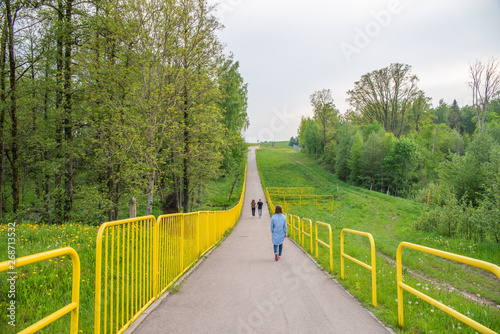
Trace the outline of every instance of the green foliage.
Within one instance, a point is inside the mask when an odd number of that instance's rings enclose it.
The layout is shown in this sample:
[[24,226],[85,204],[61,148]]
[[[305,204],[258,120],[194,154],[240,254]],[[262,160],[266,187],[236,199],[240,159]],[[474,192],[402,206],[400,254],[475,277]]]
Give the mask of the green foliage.
[[246,158],[247,148],[241,134],[249,127],[249,121],[246,111],[247,107],[248,93],[247,84],[245,84],[239,72],[239,62],[234,62],[227,60],[222,67],[222,74],[220,78],[219,91],[220,89],[222,98],[219,105],[222,110],[223,117],[222,121],[226,130],[224,139],[225,143],[224,147],[222,168],[228,173],[243,162]]
[[462,117],[462,121],[464,129],[464,132],[471,136],[474,132],[476,128],[476,124],[477,122],[473,108],[470,106],[464,106],[460,111]]
[[[447,204],[432,211],[426,213],[416,225],[416,228],[427,231],[436,231],[440,234],[451,238],[459,237],[468,240],[472,240],[476,242],[485,240],[492,231],[491,222],[499,215],[487,209],[491,207],[491,203],[477,208],[473,207],[470,203],[468,204],[463,200],[459,201],[451,194],[447,200]],[[492,235],[491,240],[495,240],[496,235]]]
[[363,172],[361,178],[361,182],[360,184],[367,188],[375,190],[383,190],[385,183],[386,177],[384,177],[384,157],[390,149],[387,144],[392,142],[392,137],[385,133],[384,129],[380,128],[376,132],[372,132],[364,143],[362,155],[360,163],[361,163]]
[[369,136],[373,133],[377,133],[383,130],[383,128],[378,121],[373,121],[372,123],[368,124],[362,128],[363,138],[365,140],[367,140]]
[[464,127],[463,124],[462,117],[460,113],[460,109],[458,105],[456,100],[454,100],[449,114],[449,127],[461,133],[462,133]]
[[[386,131],[393,132],[398,139],[408,124],[408,115],[414,101],[424,94],[418,88],[417,83],[419,79],[416,75],[411,74],[411,66],[406,64],[398,63],[393,63],[386,67],[363,75],[360,80],[354,83],[354,88],[346,93],[349,95],[347,100],[353,108],[356,113],[360,115],[360,120],[362,125],[370,124],[374,121],[379,122],[383,126]],[[420,115],[423,106],[418,108],[417,114]],[[418,122],[421,116],[418,116],[416,120]]]
[[357,183],[361,176],[362,168],[361,162],[363,149],[363,138],[360,131],[357,131],[354,137],[353,143],[351,147],[349,160],[348,161],[348,165],[351,172],[350,179],[355,183]]
[[434,114],[437,116],[435,123],[437,124],[448,123],[448,118],[450,113],[450,109],[449,106],[445,103],[443,99],[442,98],[439,102],[439,106],[434,110]]
[[446,161],[441,164],[439,171],[439,177],[442,183],[453,189],[457,199],[463,199],[467,202],[471,202],[476,207],[482,198],[485,189],[495,178],[498,173],[498,168],[493,167],[498,160],[498,145],[490,136],[486,130],[477,135],[470,145],[464,157],[453,156],[452,161]]
[[477,203],[478,196],[482,189],[482,182],[483,178],[479,166],[474,158],[470,154],[463,157],[453,157],[452,161],[446,161],[440,166],[439,173],[440,181],[442,182],[450,188],[454,190],[454,194],[457,199],[464,198],[466,202],[470,202]]
[[331,131],[333,123],[334,124],[339,113],[334,104],[331,91],[328,89],[322,89],[324,90],[317,91],[310,96],[311,105],[312,105],[314,113],[314,119],[318,124],[322,145],[323,152],[325,152],[328,135]]
[[413,181],[414,173],[417,163],[417,158],[418,160],[416,145],[410,138],[402,137],[396,140],[395,141],[391,151],[384,159],[384,163],[387,167],[387,169],[392,177],[392,187],[398,194],[400,190],[404,194],[408,194],[410,186]]
[[302,117],[301,122],[299,129],[299,143],[303,148],[307,152],[311,154],[317,155],[317,154],[321,153],[321,138],[318,124],[314,119]]
[[296,137],[291,137],[289,142],[289,146],[293,147],[295,145],[299,145],[299,143],[298,136]]
[[[109,1],[88,4],[63,0],[57,3],[19,3],[18,16],[14,48],[20,76],[17,82],[17,126],[7,118],[1,124],[3,145],[0,160],[7,161],[4,152],[11,152],[16,140],[19,148],[19,165],[2,163],[0,189],[1,209],[8,219],[23,220],[36,217],[47,223],[63,223],[82,220],[95,224],[119,218],[122,204],[135,195],[148,214],[154,211],[153,203],[159,194],[161,211],[176,210],[180,207],[189,210],[203,187],[212,179],[240,170],[246,158],[246,146],[241,133],[248,127],[247,106],[247,87],[239,72],[239,63],[223,53],[223,46],[215,33],[222,25],[213,15],[214,8],[204,0],[146,2],[139,5],[134,1]],[[6,189],[17,186],[23,191],[20,206],[13,205],[13,197],[21,194]],[[0,104],[9,103],[3,89]],[[10,136],[14,129],[23,136]]]
[[349,160],[351,156],[351,149],[353,145],[356,133],[358,133],[356,128],[351,128],[346,124],[339,129],[339,138],[338,143],[336,147],[335,160],[335,172],[338,178],[342,180],[348,180],[350,173],[349,164]]

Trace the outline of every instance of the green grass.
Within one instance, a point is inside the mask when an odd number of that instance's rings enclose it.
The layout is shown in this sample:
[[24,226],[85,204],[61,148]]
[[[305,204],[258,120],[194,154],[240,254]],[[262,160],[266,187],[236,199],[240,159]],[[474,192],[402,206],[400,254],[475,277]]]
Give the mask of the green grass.
[[[262,147],[290,147],[289,145],[289,141],[281,141],[269,142],[265,141],[267,142],[261,142],[260,145]],[[258,145],[260,144],[255,144]]]
[[[399,242],[406,241],[486,261],[500,265],[500,244],[491,242],[477,243],[455,239],[448,239],[438,235],[414,230],[415,223],[429,207],[403,199],[351,186],[340,181],[310,158],[289,148],[263,148],[257,151],[257,162],[264,187],[315,187],[315,194],[334,194],[337,208],[333,211],[317,207],[291,207],[288,213],[311,219],[313,223],[318,220],[332,225],[334,266],[332,275],[383,322],[401,333],[448,333],[452,332],[475,333],[473,329],[407,292],[404,293],[405,328],[399,328],[397,318],[396,253]],[[403,251],[404,281],[411,286],[448,305],[476,321],[496,331],[500,331],[500,280],[489,272],[456,263],[409,249]],[[378,307],[372,307],[371,275],[368,270],[350,261],[345,261],[345,281],[340,278],[340,232],[343,227],[371,233],[375,240],[376,252]],[[345,234],[345,252],[370,265],[370,250],[368,238],[351,234]],[[329,259],[327,249],[322,247],[319,262],[325,269],[329,270]],[[463,294],[475,297],[479,303],[463,296]],[[493,306],[481,305],[482,300]],[[327,240],[326,235],[322,233],[321,240]],[[309,250],[309,242],[304,247]]]
[[[10,300],[8,296],[9,284],[4,283],[11,276],[6,272],[0,273],[0,328],[0,333],[16,333],[65,306],[71,302],[72,270],[72,263],[69,256],[62,256],[17,268],[16,291],[16,327],[9,326],[7,321],[8,307]],[[96,241],[98,226],[92,226],[85,223],[70,223],[62,225],[50,225],[34,222],[32,223],[17,223],[15,229],[16,236],[15,241],[16,258],[47,251],[68,246],[73,247],[78,253],[81,264],[79,327],[79,333],[94,333],[94,295],[95,275]],[[238,203],[241,194],[243,182],[244,167],[243,165],[230,201],[228,195],[234,182],[235,176],[231,175],[221,179],[209,182],[205,188],[202,203],[197,203],[193,211],[211,210],[221,210],[224,205],[229,209]],[[70,315],[68,314],[39,332],[44,333],[68,333],[70,326]],[[8,260],[8,243],[9,225],[0,225],[0,262]],[[127,218],[128,210],[128,198],[120,209],[120,218]],[[145,203],[145,198],[138,198],[138,214]],[[156,205],[153,214],[157,217],[161,212]]]
[[[16,328],[9,326],[6,321],[7,307],[10,300],[7,293],[7,284],[3,284],[10,275],[6,272],[0,273],[0,316],[2,320],[0,324],[0,333],[15,333],[29,326],[65,306],[71,302],[72,270],[72,263],[70,258],[66,255],[17,268],[16,293]],[[81,264],[80,295],[79,324],[80,332],[89,333],[93,332],[94,308],[95,245],[98,228],[82,224],[51,225],[31,224],[26,224],[16,225],[16,257],[20,258],[29,255],[69,246],[75,249],[79,256]],[[68,332],[70,327],[70,315],[66,315],[41,331],[41,333],[61,333]],[[4,262],[7,252],[7,225],[0,225],[0,260]]]
[[225,209],[223,208],[229,209],[235,206],[239,201],[243,185],[244,173],[244,165],[237,177],[237,181],[230,200],[229,197],[235,181],[236,175],[231,175],[215,180],[210,181],[203,189],[203,194],[201,203],[195,203],[194,211],[217,211]]

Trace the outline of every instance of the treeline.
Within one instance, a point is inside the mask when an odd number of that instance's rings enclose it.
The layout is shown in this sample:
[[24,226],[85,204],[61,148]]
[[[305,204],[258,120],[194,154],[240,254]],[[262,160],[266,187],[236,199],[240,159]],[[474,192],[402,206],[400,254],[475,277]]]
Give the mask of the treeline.
[[462,214],[460,220],[451,223],[449,214],[430,213],[418,224],[419,228],[438,231],[450,236],[460,235],[467,238],[482,239],[489,237],[500,242],[500,65],[494,59],[486,63],[477,61],[469,66],[474,105],[459,106],[455,100],[449,105],[442,100],[433,108],[430,100],[418,86],[418,77],[411,73],[411,66],[403,64],[392,64],[388,67],[365,74],[348,93],[348,99],[351,109],[342,116],[335,106],[331,91],[327,89],[315,92],[310,98],[314,113],[313,118],[303,117],[298,132],[302,150],[314,156],[331,169],[339,179],[364,188],[426,202],[430,191],[430,204],[445,207],[439,210],[459,210]]
[[210,179],[237,171],[246,158],[246,146],[241,134],[248,126],[247,107],[247,87],[238,70],[239,64],[223,52],[224,47],[215,34],[222,26],[213,14],[214,8],[204,0],[98,0],[79,2],[71,0],[48,0],[24,1],[6,0],[1,3],[0,32],[0,206],[5,220],[33,219],[49,223],[61,223],[73,220],[97,223],[118,218],[120,200],[133,196],[147,197],[145,214],[152,213],[153,200],[159,199],[162,212],[191,211],[193,200],[202,195],[203,184]]

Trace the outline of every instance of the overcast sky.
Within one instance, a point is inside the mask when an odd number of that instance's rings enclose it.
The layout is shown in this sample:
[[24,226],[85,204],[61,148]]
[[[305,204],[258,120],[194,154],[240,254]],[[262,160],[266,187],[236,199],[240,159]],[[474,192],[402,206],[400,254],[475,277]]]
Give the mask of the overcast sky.
[[248,86],[248,112],[250,126],[245,134],[246,142],[289,140],[291,136],[296,136],[301,117],[314,115],[308,97],[317,90],[330,89],[338,109],[343,113],[349,108],[346,93],[362,75],[397,62],[412,65],[412,73],[420,77],[419,88],[423,90],[436,106],[441,98],[451,105],[455,98],[460,106],[470,104],[472,100],[467,84],[469,80],[468,63],[477,59],[488,61],[492,56],[500,60],[500,0],[309,0],[212,0],[219,3],[217,15],[225,27],[219,34],[221,41],[226,44],[226,52],[231,52],[240,64],[240,72]]

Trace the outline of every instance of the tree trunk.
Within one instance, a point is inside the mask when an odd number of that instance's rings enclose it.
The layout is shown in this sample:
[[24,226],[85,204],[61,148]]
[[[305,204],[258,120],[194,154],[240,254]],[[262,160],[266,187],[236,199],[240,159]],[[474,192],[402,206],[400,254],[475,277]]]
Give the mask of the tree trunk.
[[73,152],[72,154],[73,128],[72,101],[72,85],[71,81],[72,71],[71,65],[72,51],[72,30],[71,25],[73,0],[66,0],[65,17],[64,46],[65,50],[64,59],[64,113],[64,121],[65,161],[65,189],[64,212],[64,220],[70,220],[73,201]]
[[147,205],[146,208],[146,215],[151,215],[152,211],[152,206],[154,191],[154,185],[156,174],[156,170],[157,169],[153,168],[149,178],[148,185]]
[[[49,208],[50,202],[50,173],[46,171],[46,168],[44,168],[43,177],[43,185],[44,193],[43,197],[44,215],[46,215],[46,220],[50,225],[52,222],[52,215],[48,212],[50,212]],[[45,87],[44,96],[44,120],[45,124],[49,123],[48,111],[49,101],[48,89]],[[46,164],[49,160],[49,151],[47,147],[43,145],[43,160]],[[46,82],[49,82],[49,66],[47,62],[45,70],[45,78]]]
[[[184,152],[186,155],[184,159],[183,168],[183,181],[182,185],[183,189],[182,193],[183,201],[182,200],[183,208],[183,212],[185,213],[189,212],[189,191],[190,181],[188,173],[189,171],[189,159],[187,155],[189,154],[189,147],[187,144]],[[185,134],[187,131],[186,129]]]
[[5,80],[5,66],[7,30],[7,23],[4,18],[4,22],[2,30],[2,34],[0,38],[0,102],[3,107],[0,111],[0,136],[1,140],[0,145],[0,222],[2,222],[3,202],[3,189],[4,179],[5,161],[4,157],[5,143],[4,127],[5,123],[6,103]]
[[[56,86],[55,107],[57,115],[57,119],[55,129],[56,155],[57,167],[54,180],[55,184],[54,215],[54,222],[58,223],[62,223],[63,219],[63,196],[61,187],[62,187],[63,172],[61,166],[64,155],[63,150],[64,149],[63,144],[62,131],[63,133],[62,123],[60,120],[62,116],[63,85],[63,33],[60,28],[56,33]],[[59,26],[63,26],[63,5],[62,0],[58,0],[58,11],[57,9]]]
[[10,86],[10,90],[11,104],[10,108],[11,114],[11,127],[12,145],[11,149],[12,157],[12,176],[13,178],[12,183],[13,211],[17,212],[19,205],[19,145],[18,130],[16,85],[16,66],[14,54],[14,40],[13,25],[10,0],[6,0],[6,14],[8,38],[9,62]]
[[183,212],[185,213],[189,212],[189,204],[190,200],[189,195],[190,180],[189,175],[189,163],[190,145],[189,122],[188,99],[188,95],[187,88],[188,87],[184,86],[184,103],[183,118],[184,128],[183,139],[184,147],[183,170],[183,180],[182,185],[183,189],[182,193],[183,199]]
[[235,179],[232,186],[231,191],[229,196],[228,201],[230,201],[233,193],[234,188],[236,184],[240,173],[238,172],[235,177]]

